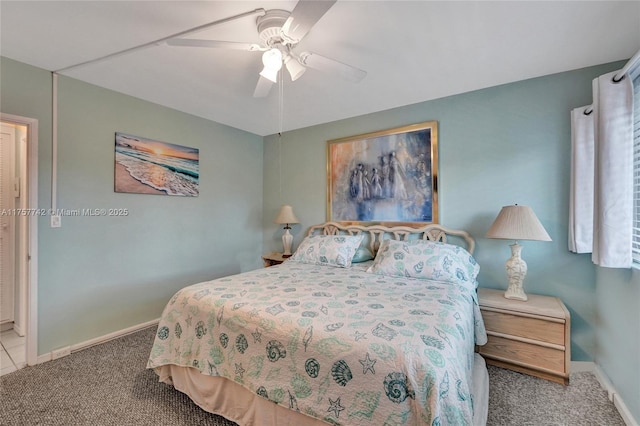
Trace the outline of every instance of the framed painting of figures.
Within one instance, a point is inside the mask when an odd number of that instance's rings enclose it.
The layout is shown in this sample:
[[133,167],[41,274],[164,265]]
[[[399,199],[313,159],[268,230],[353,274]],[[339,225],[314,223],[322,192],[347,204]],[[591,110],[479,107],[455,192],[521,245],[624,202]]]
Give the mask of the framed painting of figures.
[[379,223],[387,225],[400,225],[421,226],[428,223],[438,223],[437,167],[438,163],[438,136],[437,121],[430,121],[402,127],[327,141],[327,219],[331,221],[357,223]]

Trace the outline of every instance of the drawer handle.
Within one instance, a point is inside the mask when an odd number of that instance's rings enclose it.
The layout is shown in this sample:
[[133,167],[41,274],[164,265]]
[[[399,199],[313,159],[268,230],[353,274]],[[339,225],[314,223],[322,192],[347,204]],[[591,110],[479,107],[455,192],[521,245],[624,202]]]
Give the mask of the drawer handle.
[[497,332],[486,330],[487,335],[492,336],[500,337],[509,340],[513,340],[535,345],[549,348],[562,351],[566,349],[564,345],[559,345],[542,341],[529,339],[527,338],[505,334]]
[[484,306],[481,306],[481,311],[495,312],[496,313],[513,316],[529,318],[542,320],[544,321],[565,324],[566,322],[565,318],[560,318],[552,317],[541,315],[532,314],[521,312],[510,311],[502,309],[498,309]]

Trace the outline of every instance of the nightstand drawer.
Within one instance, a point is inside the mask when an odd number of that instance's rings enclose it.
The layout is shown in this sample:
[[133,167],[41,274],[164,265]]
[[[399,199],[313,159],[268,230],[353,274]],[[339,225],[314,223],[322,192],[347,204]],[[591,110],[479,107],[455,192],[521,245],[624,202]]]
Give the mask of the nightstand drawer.
[[505,298],[502,291],[484,288],[478,288],[479,303],[488,336],[488,344],[478,347],[478,352],[484,356],[488,364],[532,375],[566,385],[569,383],[570,358],[570,313],[560,299],[554,297],[530,294],[528,301],[524,302]]
[[489,336],[488,343],[480,348],[480,353],[490,358],[494,358],[500,360],[508,360],[509,362],[560,373],[565,373],[565,352],[561,350],[505,338],[497,336]]
[[487,330],[540,341],[561,345],[565,345],[565,326],[564,322],[550,322],[546,320],[523,316],[512,315],[510,314],[488,310],[483,310],[482,315]]

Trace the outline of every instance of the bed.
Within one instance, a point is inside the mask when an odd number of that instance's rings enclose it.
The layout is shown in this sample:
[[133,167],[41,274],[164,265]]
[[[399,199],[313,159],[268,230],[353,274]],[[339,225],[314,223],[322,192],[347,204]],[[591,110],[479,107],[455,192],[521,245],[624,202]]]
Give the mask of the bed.
[[472,256],[475,242],[468,233],[433,224],[419,228],[351,225],[329,222],[311,227],[293,256],[282,264],[184,287],[173,296],[164,309],[147,366],[157,372],[159,380],[188,395],[200,407],[243,425],[401,425],[485,425],[488,401],[488,375],[483,359],[474,352],[475,345],[486,344],[486,335],[476,296],[478,266]]

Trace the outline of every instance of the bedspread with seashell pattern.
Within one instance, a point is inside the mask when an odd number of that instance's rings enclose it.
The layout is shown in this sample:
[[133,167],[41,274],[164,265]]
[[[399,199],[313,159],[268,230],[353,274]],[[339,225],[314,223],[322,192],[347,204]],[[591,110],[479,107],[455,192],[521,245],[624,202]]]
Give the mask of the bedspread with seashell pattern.
[[170,364],[198,369],[202,374],[225,377],[282,406],[334,424],[381,425],[394,424],[463,425],[473,423],[473,399],[471,382],[475,338],[483,342],[486,337],[473,286],[415,279],[379,276],[364,272],[366,265],[360,264],[347,268],[303,264],[287,261],[280,265],[201,283],[184,288],[172,296],[163,313],[148,363],[148,369]]

